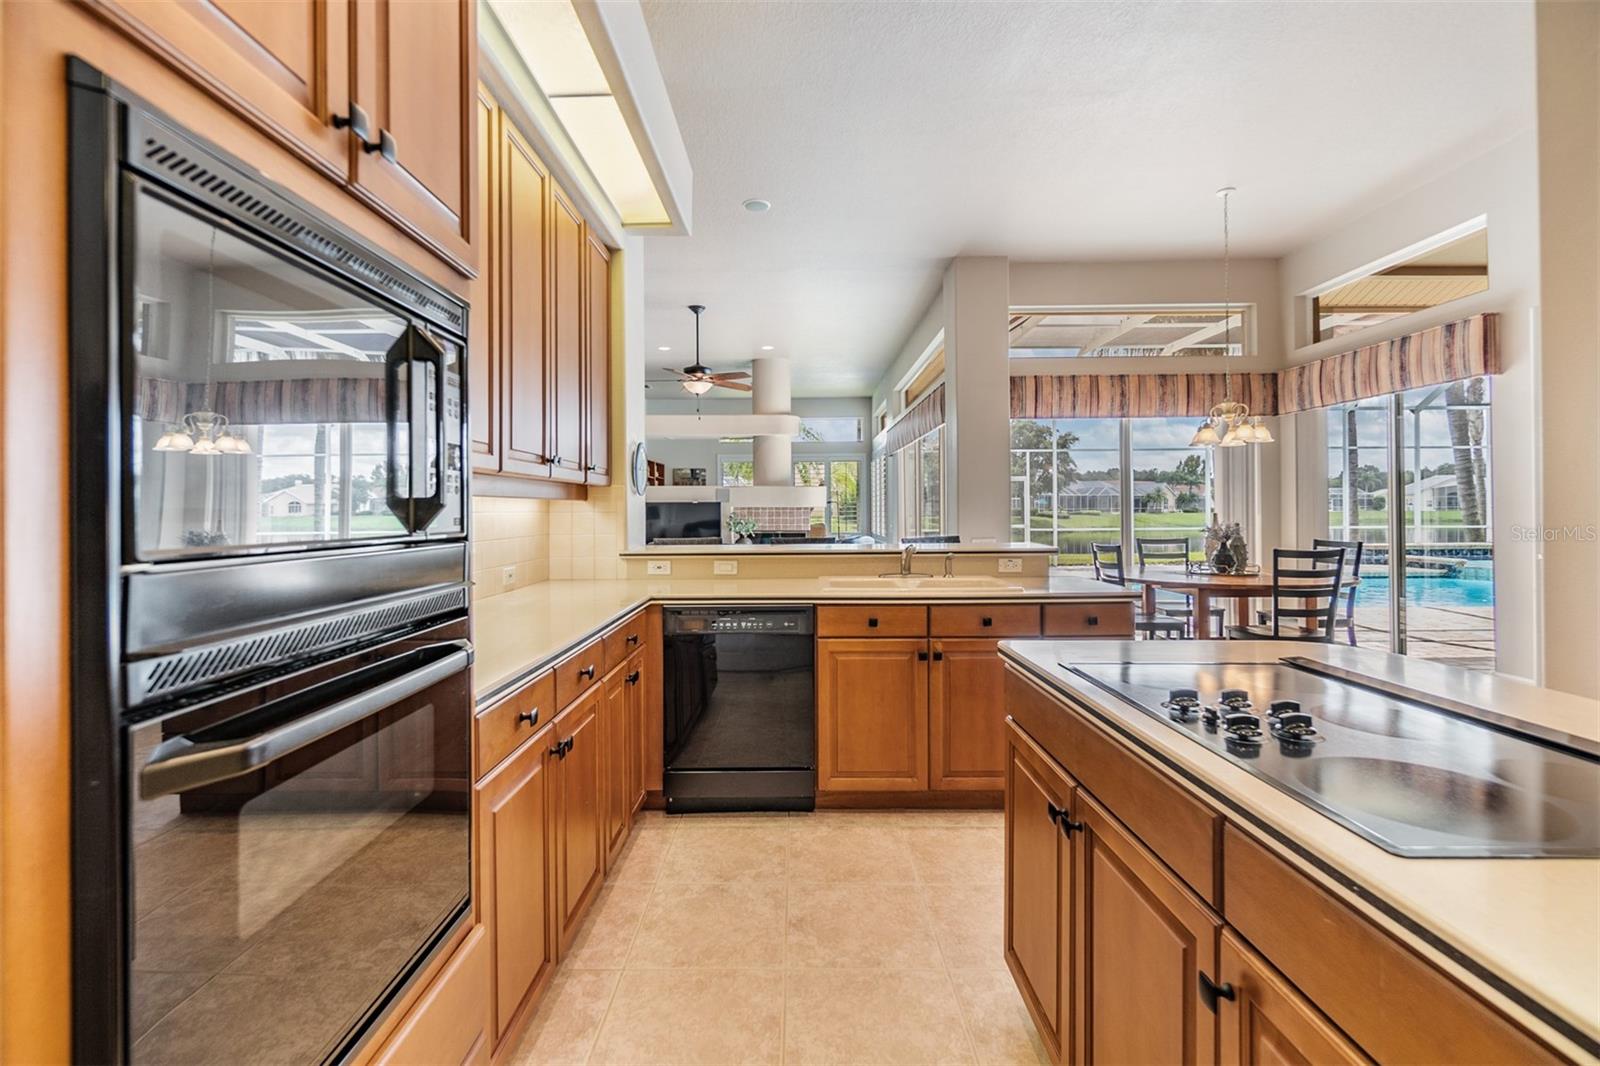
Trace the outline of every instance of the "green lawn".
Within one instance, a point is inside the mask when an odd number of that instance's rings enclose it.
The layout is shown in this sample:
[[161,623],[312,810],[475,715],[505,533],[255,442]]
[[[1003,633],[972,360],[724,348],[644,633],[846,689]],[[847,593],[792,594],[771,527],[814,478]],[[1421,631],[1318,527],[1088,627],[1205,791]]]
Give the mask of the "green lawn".
[[[394,515],[359,514],[351,517],[350,524],[352,532],[404,532],[404,528]],[[264,518],[261,522],[261,531],[271,533],[300,532],[313,532],[315,528],[312,514]]]

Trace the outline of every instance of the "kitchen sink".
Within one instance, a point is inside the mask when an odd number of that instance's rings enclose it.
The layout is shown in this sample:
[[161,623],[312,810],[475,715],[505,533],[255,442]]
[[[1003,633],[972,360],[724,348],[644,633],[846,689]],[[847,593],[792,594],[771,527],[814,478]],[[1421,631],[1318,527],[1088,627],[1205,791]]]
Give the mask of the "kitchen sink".
[[955,594],[979,591],[1023,592],[1022,586],[993,577],[979,576],[884,575],[857,577],[826,577],[822,579],[825,588],[839,590],[878,590],[882,591],[901,590],[933,594]]

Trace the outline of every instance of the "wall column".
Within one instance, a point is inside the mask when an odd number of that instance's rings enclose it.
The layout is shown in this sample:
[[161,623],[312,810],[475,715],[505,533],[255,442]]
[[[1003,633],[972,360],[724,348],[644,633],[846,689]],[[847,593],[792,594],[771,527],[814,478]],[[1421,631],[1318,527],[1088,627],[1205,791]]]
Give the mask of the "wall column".
[[960,257],[953,261],[945,277],[945,372],[947,529],[960,534],[963,543],[1009,542],[1010,481],[1009,476],[1009,261],[1002,257]]

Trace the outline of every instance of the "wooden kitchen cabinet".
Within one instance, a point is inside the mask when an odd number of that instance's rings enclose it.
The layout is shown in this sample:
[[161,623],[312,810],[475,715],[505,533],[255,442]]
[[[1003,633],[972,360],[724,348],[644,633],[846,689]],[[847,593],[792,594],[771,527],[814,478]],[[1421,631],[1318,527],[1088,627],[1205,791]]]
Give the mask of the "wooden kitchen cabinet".
[[[652,745],[658,753],[662,746],[659,702],[651,709],[651,695],[659,687],[652,683],[652,648],[644,646],[632,656],[628,672],[634,679],[629,681],[628,698],[631,744],[627,759],[627,784],[630,809],[636,814],[643,806],[647,791],[646,768]],[[654,648],[655,654],[659,656],[659,648]]]
[[1005,732],[1007,742],[1004,781],[1006,792],[1004,957],[1053,1061],[1063,1061],[1063,1050],[1071,1047],[1073,913],[1075,865],[1071,839],[1059,823],[1061,818],[1073,819],[1073,784],[1023,732],[1011,726]]
[[549,278],[547,304],[549,355],[546,362],[547,392],[546,435],[551,479],[582,482],[585,475],[583,458],[588,450],[583,439],[584,420],[583,279],[585,272],[584,220],[563,190],[552,183],[548,207]]
[[524,1003],[541,990],[557,962],[557,946],[550,898],[552,886],[552,781],[557,760],[549,753],[557,730],[549,724],[525,741],[510,758],[478,785],[478,854],[480,909],[491,935],[493,987],[491,1002],[491,1044],[499,1045]]
[[455,950],[449,961],[370,1060],[371,1066],[442,1066],[446,1064],[488,1064],[493,1040],[487,1027],[492,947],[484,926],[477,926]]
[[1216,980],[1219,918],[1094,799],[1081,791],[1076,798],[1077,820],[1083,827],[1074,832],[1078,866],[1074,932],[1074,1045],[1078,1061],[1130,1063],[1209,1063],[1217,1061],[1216,1016],[1200,999],[1200,977]]
[[478,75],[475,3],[452,0],[418,3],[407,0],[353,0],[355,20],[352,99],[370,115],[372,130],[365,144],[355,138],[352,190],[404,230],[470,275],[475,267],[471,211],[476,158],[473,146]]
[[222,103],[465,275],[477,270],[472,194],[479,159],[474,143],[477,73],[476,4],[465,2],[406,3],[399,0],[217,0],[211,3],[157,3],[128,0],[86,0],[91,9]]
[[930,709],[930,787],[937,790],[1003,789],[1006,770],[1004,671],[996,640],[970,639],[937,639],[931,642]]
[[558,716],[549,752],[555,760],[553,783],[556,793],[555,818],[556,886],[558,943],[561,951],[567,950],[604,876],[604,862],[602,776],[604,761],[603,719],[604,685],[590,688]]
[[501,410],[500,398],[503,394],[500,360],[502,299],[496,288],[502,272],[494,268],[502,242],[500,233],[501,183],[499,168],[504,155],[499,143],[502,136],[500,109],[486,86],[478,85],[475,113],[479,159],[477,174],[478,208],[474,215],[474,243],[479,249],[481,268],[470,287],[472,311],[469,317],[468,380],[469,451],[473,470],[494,473],[500,470]]
[[548,172],[512,123],[501,114],[499,146],[502,157],[498,198],[499,243],[490,267],[491,285],[497,300],[500,346],[491,358],[498,364],[501,385],[500,406],[501,431],[498,469],[504,473],[531,476],[549,475],[546,433],[546,270],[547,210],[550,182]]
[[631,787],[633,754],[637,749],[632,721],[632,692],[641,678],[635,662],[625,661],[606,676],[604,687],[602,732],[604,754],[602,770],[602,801],[606,863],[607,870],[613,866],[627,840],[631,826],[633,809]]
[[1358,1064],[1371,1061],[1304,996],[1260,956],[1253,951],[1232,930],[1224,929],[1221,938],[1218,980],[1230,994],[1218,999],[1219,1061],[1227,1066],[1261,1066],[1280,1063]]
[[928,789],[928,642],[920,639],[829,639],[817,640],[816,671],[817,696],[818,790],[919,791]]
[[611,477],[610,432],[610,252],[594,233],[586,231],[584,244],[583,327],[583,381],[584,389],[582,442],[584,447],[583,463],[586,483],[594,485],[608,485]]

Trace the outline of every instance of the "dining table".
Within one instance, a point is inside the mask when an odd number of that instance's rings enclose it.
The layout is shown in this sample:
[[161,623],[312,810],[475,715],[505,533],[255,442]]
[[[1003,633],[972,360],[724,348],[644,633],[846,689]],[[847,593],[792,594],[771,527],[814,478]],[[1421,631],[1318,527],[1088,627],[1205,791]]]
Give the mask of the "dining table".
[[[1210,572],[1194,572],[1178,564],[1151,564],[1128,570],[1124,576],[1126,584],[1142,586],[1144,617],[1155,617],[1157,589],[1185,594],[1193,599],[1193,623],[1195,639],[1214,639],[1222,634],[1212,633],[1212,611],[1215,601],[1222,600],[1231,604],[1236,624],[1247,610],[1250,599],[1271,597],[1273,589],[1273,570],[1266,568],[1250,574],[1222,574]],[[1358,584],[1360,579],[1346,574],[1341,578],[1341,589],[1348,589]]]

